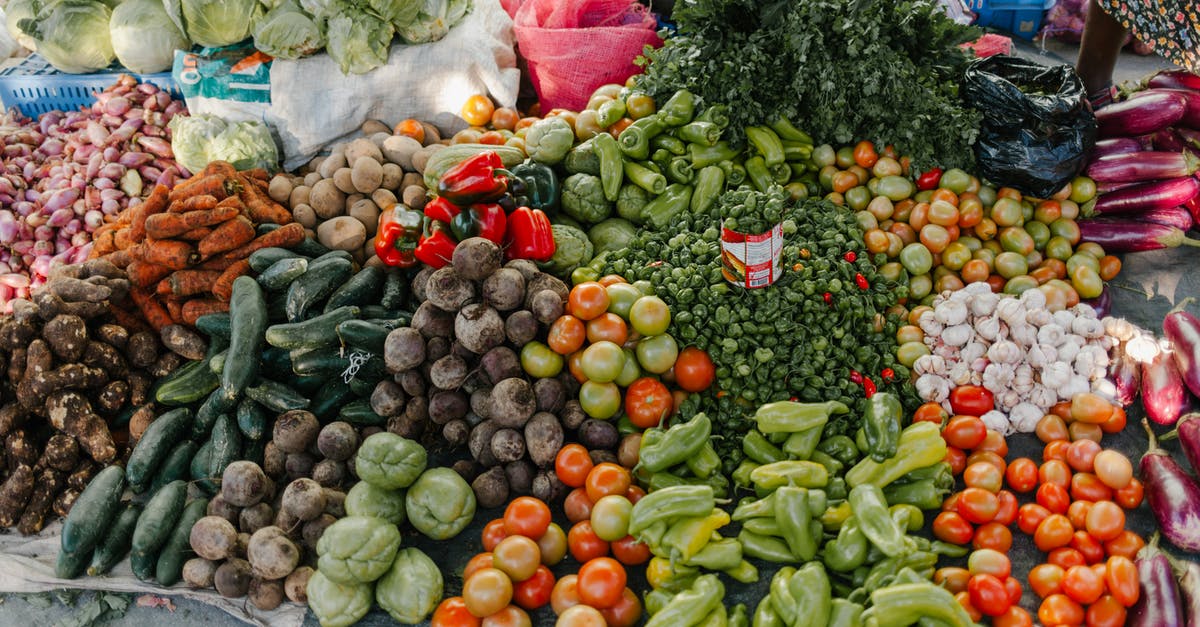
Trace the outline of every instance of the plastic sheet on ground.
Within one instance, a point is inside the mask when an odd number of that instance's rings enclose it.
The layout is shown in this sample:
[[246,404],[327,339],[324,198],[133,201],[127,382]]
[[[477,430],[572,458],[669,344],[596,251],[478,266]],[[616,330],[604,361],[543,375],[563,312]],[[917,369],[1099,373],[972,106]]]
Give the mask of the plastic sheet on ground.
[[[242,621],[265,627],[298,627],[303,624],[307,607],[285,602],[274,611],[261,611],[251,605],[246,598],[226,599],[212,590],[196,590],[181,584],[168,588],[141,582],[133,576],[128,559],[123,560],[105,577],[83,577],[72,580],[58,579],[54,574],[54,564],[59,549],[61,522],[55,521],[39,534],[31,537],[23,536],[13,530],[6,530],[0,537],[0,592],[35,593],[67,588],[185,597],[217,608]],[[163,622],[169,620],[169,614],[163,613]]]

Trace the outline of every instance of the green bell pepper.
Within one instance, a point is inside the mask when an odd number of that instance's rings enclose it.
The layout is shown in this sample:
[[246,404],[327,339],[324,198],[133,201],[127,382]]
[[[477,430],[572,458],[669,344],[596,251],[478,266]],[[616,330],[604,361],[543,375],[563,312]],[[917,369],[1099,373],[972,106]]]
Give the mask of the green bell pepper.
[[650,139],[664,131],[665,127],[660,114],[652,114],[635,121],[623,130],[617,138],[618,144],[623,154],[630,159],[646,159],[650,153]]
[[687,149],[687,144],[679,138],[666,133],[662,133],[651,139],[651,150],[663,149],[668,150],[672,155],[679,156],[685,156],[688,154]]
[[861,605],[842,598],[833,598],[831,605],[831,610],[829,618],[829,624],[841,627],[860,627],[862,624],[862,614],[865,608]]
[[652,473],[656,473],[685,462],[691,457],[696,456],[708,441],[711,431],[711,420],[701,412],[688,421],[677,423],[664,432],[661,428],[648,429],[643,437],[639,453],[639,466]]
[[715,505],[715,499],[712,486],[676,486],[654,491],[642,498],[634,505],[629,518],[629,534],[635,536],[656,522],[680,518],[705,516],[711,513]]
[[731,162],[738,158],[739,151],[724,141],[720,141],[710,147],[693,143],[688,145],[693,169],[700,169],[712,165],[716,165],[726,161]]
[[950,490],[938,486],[935,479],[926,479],[914,483],[894,484],[884,487],[884,495],[888,503],[897,504],[907,504],[928,510],[940,508],[946,495]]
[[771,128],[756,126],[750,126],[745,128],[747,140],[758,152],[762,156],[764,163],[768,168],[783,164],[785,160],[784,148],[778,135]]
[[823,553],[823,562],[831,569],[838,572],[851,572],[865,563],[869,549],[867,538],[862,532],[855,517],[851,516],[842,525],[838,532],[838,536],[826,543]]
[[[623,160],[623,174],[631,182],[653,195],[662,195],[667,189],[667,180],[662,174],[651,169],[645,165],[633,161]],[[645,216],[645,206],[641,214]]]
[[692,121],[695,107],[695,98],[689,91],[680,89],[657,111],[665,125],[675,127],[682,126]]
[[701,121],[694,121],[679,128],[677,132],[680,139],[684,141],[705,146],[713,146],[719,141],[722,129],[711,122]]
[[515,200],[518,206],[526,206],[532,209],[540,209],[547,212],[557,211],[561,194],[561,183],[557,175],[551,167],[531,160],[528,160],[510,169],[512,176],[521,181],[524,186],[523,192],[515,196]]
[[748,458],[760,464],[764,464],[786,460],[787,456],[784,452],[772,444],[758,431],[752,429],[743,436],[742,443],[742,449]]
[[689,209],[695,214],[706,213],[724,192],[725,184],[725,173],[719,166],[711,165],[699,169],[696,175]]
[[758,488],[768,490],[787,485],[809,488],[822,488],[827,485],[829,478],[829,473],[825,467],[815,462],[794,460],[790,460],[763,465],[755,469],[751,474],[751,479]]
[[968,626],[975,624],[965,610],[948,590],[931,583],[907,583],[880,588],[872,592],[870,596],[872,607],[863,613],[862,618],[865,624],[881,627],[901,627],[912,624],[923,618],[937,620],[949,625]]
[[626,114],[626,106],[624,100],[620,98],[615,98],[602,103],[597,109],[597,123],[600,128],[605,129],[620,121]]
[[646,627],[675,627],[681,625],[696,625],[724,601],[724,586],[715,575],[700,575],[690,588],[676,595],[660,610],[647,621]]
[[788,627],[775,611],[771,602],[770,595],[763,597],[758,604],[752,618],[752,627]]
[[901,428],[900,424],[904,413],[899,398],[889,392],[877,392],[867,400],[867,407],[862,419],[864,433],[870,458],[881,463],[895,456],[897,450]]
[[748,459],[744,459],[737,467],[731,475],[736,486],[741,487],[748,487],[752,485],[750,478],[750,474],[760,465]]
[[818,444],[817,449],[831,456],[845,464],[849,465],[857,463],[859,456],[859,452],[853,440],[847,436],[843,435],[836,435],[824,439]]
[[843,403],[836,401],[830,401],[822,403],[802,403],[790,401],[777,401],[760,406],[753,417],[760,432],[767,434],[783,432],[788,433],[802,432],[815,427],[824,427],[831,414],[846,414],[850,409]]
[[784,443],[783,448],[784,452],[793,458],[801,460],[807,460],[811,459],[820,440],[822,429],[821,427],[815,427],[799,432],[790,434]]
[[733,568],[723,570],[723,572],[732,579],[741,583],[756,583],[759,579],[759,573],[757,568],[751,563],[744,559],[738,565]]
[[716,571],[724,571],[738,568],[743,561],[742,552],[742,547],[735,538],[722,538],[724,539],[708,541],[704,547],[689,558],[684,558],[684,564]]
[[937,425],[925,421],[912,424],[901,432],[896,455],[882,463],[867,458],[861,461],[846,473],[845,479],[852,488],[869,483],[878,487],[885,487],[911,471],[940,463],[945,457],[947,448]]
[[791,592],[788,584],[797,569],[787,566],[778,570],[771,580],[769,587],[769,597],[772,607],[777,615],[782,619],[784,623],[790,626],[797,620],[798,613],[803,610],[798,608],[796,600]]
[[774,179],[765,162],[762,156],[755,156],[745,160],[744,165],[747,177],[755,189],[761,192],[767,192],[775,183]]
[[761,535],[750,532],[743,528],[736,539],[741,543],[744,555],[766,561],[778,563],[795,563],[795,557],[784,540],[773,537]]

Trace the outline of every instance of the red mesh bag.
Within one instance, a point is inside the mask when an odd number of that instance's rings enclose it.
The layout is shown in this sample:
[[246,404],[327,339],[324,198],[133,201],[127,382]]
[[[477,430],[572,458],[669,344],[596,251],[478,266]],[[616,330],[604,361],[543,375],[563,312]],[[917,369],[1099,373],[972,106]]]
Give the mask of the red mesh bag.
[[515,8],[514,31],[521,54],[527,62],[531,80],[538,94],[544,112],[557,107],[582,111],[596,87],[609,83],[622,83],[630,76],[641,71],[632,62],[643,51],[645,44],[658,46],[661,42],[656,32],[656,21],[642,5],[626,0],[510,0],[506,8]]

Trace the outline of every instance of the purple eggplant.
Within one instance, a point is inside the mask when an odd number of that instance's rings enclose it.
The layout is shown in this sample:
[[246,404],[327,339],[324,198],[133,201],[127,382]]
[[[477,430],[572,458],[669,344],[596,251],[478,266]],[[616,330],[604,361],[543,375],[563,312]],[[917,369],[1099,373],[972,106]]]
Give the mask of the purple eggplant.
[[1102,182],[1096,182],[1097,193],[1101,196],[1120,190],[1147,184],[1144,182],[1113,182],[1106,181]]
[[1087,168],[1086,175],[1096,181],[1125,182],[1139,182],[1184,177],[1188,177],[1200,169],[1200,160],[1183,150],[1180,142],[1179,152],[1146,151],[1112,155],[1093,160]]
[[1200,224],[1200,194],[1183,204],[1184,208],[1187,209],[1192,216],[1194,221]]
[[1137,602],[1129,611],[1126,624],[1129,627],[1183,627],[1184,619],[1179,592],[1170,562],[1165,554],[1158,548],[1159,534],[1156,533],[1148,544],[1138,553],[1136,561],[1139,580],[1140,594]]
[[1175,125],[1183,118],[1188,108],[1184,98],[1180,93],[1168,90],[1152,90],[1140,93],[1135,97],[1102,108],[1095,113],[1099,136],[1103,138],[1136,136],[1156,132],[1161,129]]
[[1091,307],[1096,312],[1097,318],[1102,318],[1106,317],[1111,313],[1112,303],[1112,296],[1106,284],[1102,289],[1100,296],[1090,299],[1084,300],[1083,303]]
[[1155,209],[1135,214],[1130,214],[1130,218],[1142,222],[1164,225],[1174,227],[1184,231],[1191,229],[1195,224],[1193,216],[1188,209],[1181,206],[1167,209]]
[[1096,141],[1091,152],[1091,157],[1093,160],[1112,155],[1143,151],[1147,149],[1147,146],[1137,138],[1123,137],[1119,137]]
[[1179,419],[1174,430],[1162,436],[1162,440],[1170,438],[1178,439],[1181,447],[1194,472],[1200,473],[1200,413],[1190,412]]
[[1125,188],[1099,196],[1091,210],[1092,215],[1136,212],[1150,209],[1175,207],[1183,204],[1200,194],[1200,182],[1193,176],[1184,176],[1165,180],[1152,182]]
[[1185,142],[1177,131],[1173,128],[1166,128],[1155,133],[1153,137],[1153,150],[1174,153],[1183,151],[1185,146]]
[[1191,89],[1181,89],[1175,88],[1161,89],[1155,88],[1134,93],[1130,96],[1130,100],[1138,99],[1166,92],[1172,92],[1179,95],[1184,100],[1185,111],[1176,125],[1188,128],[1200,129],[1200,91]]
[[1190,403],[1187,391],[1174,358],[1169,350],[1162,350],[1148,363],[1143,364],[1141,393],[1147,417],[1157,424],[1168,426],[1175,424],[1182,413],[1186,411]]
[[1122,342],[1114,349],[1109,369],[1109,378],[1113,381],[1115,389],[1115,400],[1125,407],[1131,405],[1139,392],[1141,384],[1141,365],[1131,356],[1126,351],[1126,342]]
[[1148,88],[1163,89],[1177,89],[1200,90],[1200,76],[1183,70],[1166,70],[1157,73],[1147,81]]
[[1179,127],[1174,130],[1178,137],[1183,141],[1186,146],[1191,148],[1200,149],[1200,130]]
[[1200,564],[1191,560],[1170,558],[1174,573],[1178,581],[1182,602],[1185,627],[1200,627]]
[[1163,323],[1164,336],[1171,342],[1174,361],[1188,389],[1194,394],[1200,396],[1200,319],[1181,308],[1193,299],[1185,299],[1165,316]]
[[1189,474],[1172,459],[1169,453],[1158,446],[1157,440],[1147,420],[1143,419],[1142,424],[1148,435],[1149,441],[1148,451],[1140,460],[1139,469],[1147,501],[1163,535],[1179,548],[1194,552],[1200,549],[1200,488]]
[[1105,218],[1107,219],[1078,220],[1082,241],[1091,241],[1101,245],[1106,252],[1137,252],[1173,248],[1183,245],[1192,246],[1200,246],[1200,241],[1187,238],[1182,230],[1169,226],[1143,222],[1133,219]]

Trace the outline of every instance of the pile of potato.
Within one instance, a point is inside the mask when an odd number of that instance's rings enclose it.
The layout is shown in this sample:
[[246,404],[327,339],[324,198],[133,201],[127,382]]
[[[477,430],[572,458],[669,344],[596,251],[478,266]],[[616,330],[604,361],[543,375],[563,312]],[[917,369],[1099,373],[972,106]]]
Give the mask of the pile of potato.
[[431,125],[424,125],[424,144],[406,135],[393,135],[390,126],[376,120],[370,120],[361,127],[365,137],[332,146],[330,155],[315,157],[297,176],[281,173],[270,181],[269,194],[273,199],[289,207],[295,219],[307,229],[310,235],[328,248],[350,252],[360,264],[374,256],[372,241],[376,231],[380,212],[400,202],[419,211],[426,203],[426,189],[420,173],[432,152],[442,147],[437,130]]

